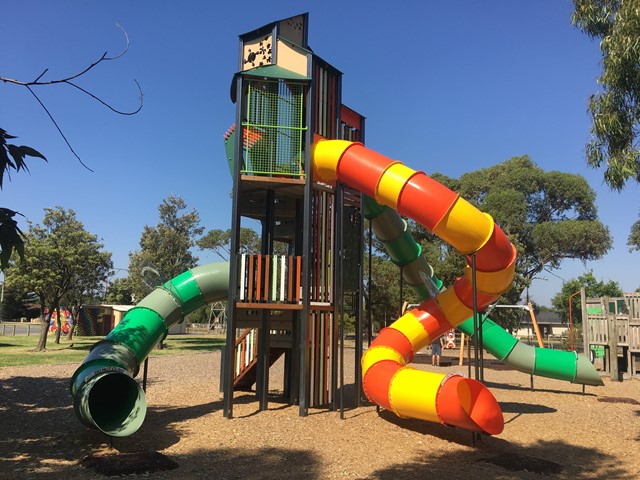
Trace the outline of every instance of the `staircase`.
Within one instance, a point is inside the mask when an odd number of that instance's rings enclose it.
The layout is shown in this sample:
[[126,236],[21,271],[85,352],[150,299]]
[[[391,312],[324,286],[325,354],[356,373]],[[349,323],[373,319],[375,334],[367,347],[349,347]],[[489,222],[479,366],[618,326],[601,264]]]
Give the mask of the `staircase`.
[[[257,358],[254,358],[252,362],[242,371],[240,375],[236,376],[234,380],[234,389],[240,391],[251,391],[253,386],[256,382],[257,374]],[[269,368],[288,350],[284,348],[271,348],[269,358]]]
[[[257,346],[258,329],[248,328],[237,338],[235,348],[234,389],[241,391],[251,391],[254,384],[256,384],[258,363]],[[270,347],[269,358],[269,368],[290,348],[279,346]]]

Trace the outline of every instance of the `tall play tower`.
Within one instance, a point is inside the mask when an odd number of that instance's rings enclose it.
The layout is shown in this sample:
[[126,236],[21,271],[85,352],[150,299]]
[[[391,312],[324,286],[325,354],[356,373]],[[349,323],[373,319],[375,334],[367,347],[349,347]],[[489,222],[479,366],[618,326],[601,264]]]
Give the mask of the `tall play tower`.
[[[342,104],[341,72],[313,52],[308,44],[308,17],[306,13],[264,25],[239,37],[238,71],[232,78],[231,99],[236,105],[236,120],[225,136],[225,145],[233,182],[227,339],[223,360],[222,389],[224,393],[224,416],[233,417],[234,391],[255,387],[261,410],[268,408],[269,368],[279,357],[284,357],[284,393],[290,404],[298,404],[300,416],[306,415],[309,407],[325,405],[336,407],[343,370],[341,341],[345,316],[354,319],[359,330],[362,313],[362,250],[363,207],[361,194],[336,182],[321,182],[314,178],[310,157],[312,144],[319,138],[364,141],[364,117]],[[261,251],[243,251],[240,227],[260,225]],[[361,335],[356,335],[356,355],[359,360],[362,352]],[[355,382],[360,389],[358,360]]]

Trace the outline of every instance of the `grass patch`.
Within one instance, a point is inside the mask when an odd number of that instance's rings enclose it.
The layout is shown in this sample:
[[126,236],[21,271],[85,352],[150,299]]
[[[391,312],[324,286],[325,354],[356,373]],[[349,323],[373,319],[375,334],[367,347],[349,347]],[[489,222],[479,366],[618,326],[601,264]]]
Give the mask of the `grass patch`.
[[[92,345],[104,337],[74,337],[70,342],[61,337],[60,344],[56,344],[54,335],[50,335],[47,341],[47,350],[43,352],[33,352],[38,342],[38,336],[0,336],[0,367],[35,365],[42,365],[60,363],[81,362],[86,358]],[[225,343],[225,338],[221,336],[200,336],[170,335],[164,342],[164,348],[161,350],[157,348],[152,351],[150,356],[170,355],[205,352],[210,352],[220,349]]]

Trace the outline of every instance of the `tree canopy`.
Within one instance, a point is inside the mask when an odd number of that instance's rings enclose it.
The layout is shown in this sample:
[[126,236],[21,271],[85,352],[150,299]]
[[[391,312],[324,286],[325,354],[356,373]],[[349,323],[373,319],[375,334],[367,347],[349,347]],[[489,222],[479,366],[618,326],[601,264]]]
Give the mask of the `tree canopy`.
[[[103,250],[104,246],[98,240],[97,236],[87,232],[73,210],[66,210],[59,206],[46,209],[42,225],[30,225],[25,237],[25,258],[18,262],[12,262],[5,272],[5,277],[8,287],[15,292],[35,292],[40,302],[43,324],[38,350],[45,350],[49,322],[53,313],[65,302],[73,302],[82,297],[101,297],[105,284],[112,272],[111,253]],[[48,316],[44,315],[44,308],[48,308]],[[59,341],[60,328],[55,340]]]
[[200,216],[196,210],[182,213],[187,207],[186,202],[181,198],[172,194],[162,201],[158,208],[160,221],[156,226],[145,225],[140,241],[140,250],[130,253],[129,266],[129,278],[135,301],[139,301],[152,290],[152,288],[165,282],[185,271],[196,266],[199,258],[193,254],[192,249],[196,244],[196,238],[203,233],[204,229],[200,225]]
[[[224,230],[220,229],[213,229],[208,232],[196,242],[199,248],[204,250],[208,249],[212,251],[221,258],[226,261],[230,258],[230,249],[231,229]],[[261,238],[254,230],[244,227],[240,227],[240,253],[256,253],[261,251]]]
[[[585,261],[599,259],[611,248],[612,241],[608,228],[598,220],[595,202],[595,193],[582,176],[555,171],[546,172],[540,168],[527,156],[512,158],[491,167],[464,174],[457,180],[438,174],[432,176],[458,193],[483,211],[489,213],[505,232],[516,247],[518,252],[515,277],[512,289],[501,298],[501,303],[518,304],[522,294],[535,278],[545,271],[551,271],[560,267],[565,259],[575,259]],[[421,227],[417,227],[415,236],[421,243],[428,260],[434,267],[437,276],[448,286],[462,273],[464,264],[462,256]],[[506,327],[517,320],[516,315],[505,308],[492,314],[492,318]]]
[[[554,309],[565,323],[569,320],[569,297],[574,294],[580,291],[581,287],[585,287],[585,292],[587,297],[622,297],[623,293],[618,282],[610,280],[607,283],[602,280],[597,281],[592,270],[574,279],[564,282],[560,291],[552,299],[552,305]],[[581,302],[581,298],[578,294],[571,298],[572,311],[571,316],[574,322],[582,322]]]
[[640,129],[640,39],[640,11],[637,0],[574,0],[575,9],[572,15],[572,21],[576,27],[592,38],[599,39],[602,53],[602,73],[598,79],[601,89],[590,97],[588,111],[592,118],[591,137],[586,146],[587,163],[594,168],[605,166],[604,179],[609,186],[620,191],[630,179],[640,183],[640,146],[638,142],[638,133]]
[[127,276],[123,278],[116,278],[107,286],[105,297],[105,303],[119,305],[129,305],[133,303],[133,292],[131,282]]
[[640,251],[640,220],[637,220],[632,226],[630,234],[627,241],[627,244],[629,247],[630,252],[636,251]]

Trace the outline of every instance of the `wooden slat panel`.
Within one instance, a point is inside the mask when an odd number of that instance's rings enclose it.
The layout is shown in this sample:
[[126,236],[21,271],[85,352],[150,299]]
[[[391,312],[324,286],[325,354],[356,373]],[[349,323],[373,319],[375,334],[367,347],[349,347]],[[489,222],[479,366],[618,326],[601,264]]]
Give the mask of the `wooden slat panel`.
[[310,364],[309,371],[311,372],[311,376],[309,384],[309,390],[310,406],[315,406],[315,382],[314,380],[316,376],[315,373],[315,315],[311,314],[313,315],[309,315],[308,335],[309,337]]
[[625,293],[625,300],[627,304],[629,310],[630,320],[636,320],[640,321],[640,293],[636,292],[632,293]]
[[246,277],[246,254],[242,254],[240,258],[240,287],[239,300],[245,300],[246,289],[245,285]]
[[271,269],[270,260],[270,255],[265,255],[264,258],[264,293],[263,297],[265,301],[269,301],[270,283],[270,267]]
[[296,302],[300,301],[300,290],[301,284],[300,286],[301,278],[301,257],[297,255],[296,260],[296,279],[295,286],[296,284],[295,294],[295,298]]
[[285,281],[287,273],[286,262],[286,256],[282,254],[280,261],[281,264],[280,269],[280,301],[285,301]]
[[262,272],[262,255],[256,255],[257,259],[256,274],[256,289],[255,287],[256,295],[255,300],[259,302],[261,300]]
[[629,323],[629,334],[628,338],[630,351],[636,352],[640,352],[640,322],[634,321]]
[[249,258],[249,266],[248,285],[247,300],[251,301],[255,299],[254,294],[254,255],[250,253]]
[[325,200],[323,219],[324,241],[324,249],[323,262],[324,280],[322,301],[329,301],[329,297],[328,293],[330,288],[330,263],[329,258],[331,250],[332,250],[330,240],[330,218],[332,211],[330,207],[331,195],[327,193],[324,194]]
[[288,278],[287,301],[291,302],[292,300],[293,302],[293,286],[294,284],[293,279],[293,275],[295,271],[294,261],[294,257],[289,255]]
[[278,298],[277,292],[278,286],[277,278],[278,280],[278,256],[273,254],[271,262],[271,272],[272,270],[271,279],[271,288],[270,301],[276,301]]
[[302,309],[302,305],[297,303],[275,303],[253,302],[236,302],[236,308],[249,309],[260,309],[283,310],[298,310]]

